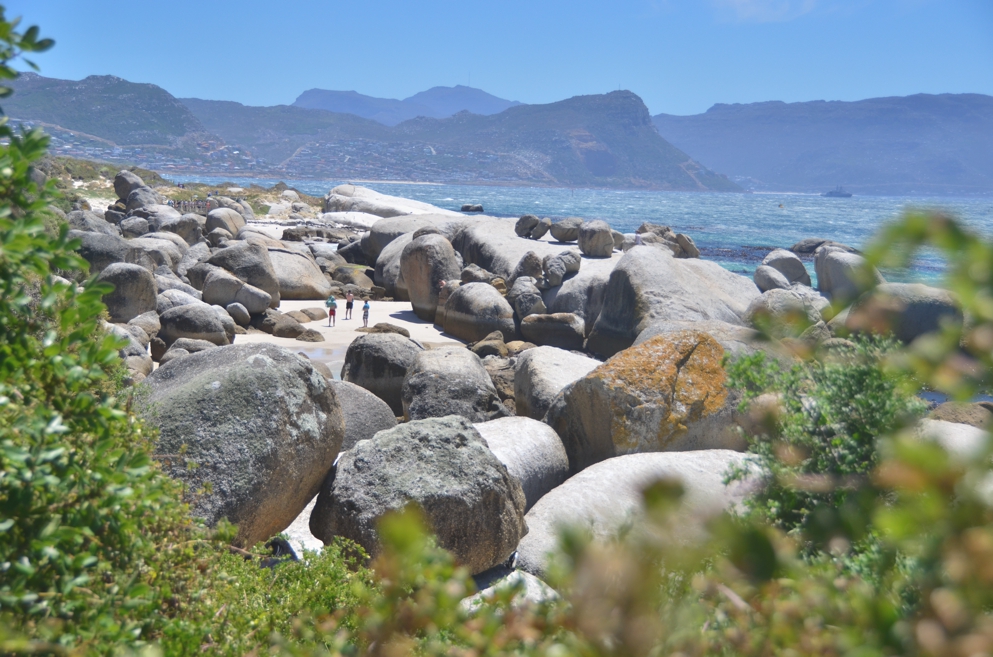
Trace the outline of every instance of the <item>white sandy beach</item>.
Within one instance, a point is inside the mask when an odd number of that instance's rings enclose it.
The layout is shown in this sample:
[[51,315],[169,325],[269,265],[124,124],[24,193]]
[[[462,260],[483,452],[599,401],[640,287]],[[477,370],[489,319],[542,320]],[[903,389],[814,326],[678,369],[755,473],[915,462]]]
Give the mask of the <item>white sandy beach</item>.
[[[306,327],[318,330],[324,336],[325,342],[310,343],[290,338],[282,338],[256,331],[236,336],[235,343],[240,344],[265,342],[278,345],[298,353],[302,352],[313,360],[326,363],[338,379],[348,345],[363,333],[356,330],[362,327],[362,300],[356,299],[352,320],[345,320],[345,303],[343,299],[338,299],[337,319],[335,327],[328,327],[327,319],[305,323]],[[369,324],[370,328],[381,321],[408,329],[411,337],[428,347],[449,344],[458,345],[464,343],[443,332],[432,323],[421,320],[414,314],[410,302],[384,301],[371,301]],[[284,313],[305,308],[324,308],[324,302],[315,300],[285,300],[280,303],[279,310]]]

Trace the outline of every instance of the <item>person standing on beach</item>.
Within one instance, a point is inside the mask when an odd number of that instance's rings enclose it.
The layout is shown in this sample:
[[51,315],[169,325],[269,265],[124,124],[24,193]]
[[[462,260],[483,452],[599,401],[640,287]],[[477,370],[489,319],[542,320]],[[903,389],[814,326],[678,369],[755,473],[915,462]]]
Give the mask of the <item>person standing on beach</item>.
[[368,327],[369,314],[370,310],[370,305],[368,300],[366,300],[363,306],[363,326]]
[[337,305],[336,300],[333,294],[329,296],[326,302],[326,306],[328,309],[328,316],[329,322],[328,326],[331,327],[336,325],[336,311]]
[[346,308],[345,319],[349,321],[352,317],[352,312],[354,303],[354,298],[352,292],[346,292]]

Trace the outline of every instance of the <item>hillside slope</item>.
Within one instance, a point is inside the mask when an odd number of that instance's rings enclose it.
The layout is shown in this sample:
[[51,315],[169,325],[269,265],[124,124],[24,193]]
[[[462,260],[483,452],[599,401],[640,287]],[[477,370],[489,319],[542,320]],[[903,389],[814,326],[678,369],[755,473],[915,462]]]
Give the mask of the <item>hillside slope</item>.
[[691,116],[656,115],[653,119],[661,134],[675,145],[691,153],[708,166],[725,173],[746,187],[763,190],[822,192],[840,184],[856,194],[964,194],[993,192],[993,97],[975,94],[920,95],[871,99],[855,102],[821,101],[798,103],[769,102],[740,105],[716,105],[703,114]]
[[[715,174],[660,137],[642,100],[630,92],[583,96],[545,105],[518,105],[487,117],[465,111],[444,119],[418,117],[392,127],[351,114],[289,106],[252,107],[233,102],[192,99],[179,100],[155,85],[137,84],[109,76],[92,76],[77,82],[26,75],[15,82],[16,94],[2,105],[9,115],[26,123],[42,125],[53,136],[52,149],[61,155],[125,162],[160,171],[354,180],[385,180],[707,191],[736,191],[740,188],[723,176]],[[427,91],[420,99],[442,108],[454,98],[444,89]]]
[[345,179],[387,179],[443,182],[524,183],[540,185],[737,191],[737,185],[703,167],[660,137],[642,100],[630,92],[615,92],[605,95],[577,97],[549,105],[518,105],[498,114],[482,116],[463,111],[447,119],[416,118],[391,128],[355,116],[291,107],[261,108],[216,101],[183,100],[202,122],[228,142],[238,144],[274,161],[289,174],[311,176],[319,171],[322,175]]
[[133,83],[113,76],[91,76],[79,81],[61,80],[25,73],[11,83],[16,93],[3,102],[4,113],[14,118],[35,120],[94,135],[113,142],[120,146],[177,146],[183,141],[206,136],[206,129],[184,104],[160,87],[150,84]]
[[203,124],[210,131],[232,144],[237,144],[251,150],[259,157],[273,164],[278,164],[291,157],[302,147],[314,142],[336,141],[343,139],[388,139],[389,129],[374,121],[349,114],[312,110],[291,106],[253,107],[230,101],[218,101],[187,98],[180,100]]
[[660,137],[653,125],[648,111],[641,99],[631,92],[618,91],[603,95],[581,96],[545,105],[521,105],[492,116],[479,116],[464,112],[443,120],[417,119],[397,125],[396,132],[406,137],[450,149],[480,151],[501,158],[493,167],[505,164],[530,173],[536,181],[552,184],[637,187],[660,189],[736,190],[735,184],[695,163],[691,157]]

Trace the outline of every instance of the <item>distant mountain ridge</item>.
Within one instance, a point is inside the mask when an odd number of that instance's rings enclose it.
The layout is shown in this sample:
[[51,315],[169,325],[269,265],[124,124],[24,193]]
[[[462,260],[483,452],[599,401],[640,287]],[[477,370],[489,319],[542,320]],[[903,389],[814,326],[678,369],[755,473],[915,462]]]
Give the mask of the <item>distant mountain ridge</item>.
[[545,105],[517,105],[498,114],[483,116],[464,111],[443,119],[420,117],[390,127],[354,115],[284,106],[261,108],[220,101],[182,100],[208,129],[228,141],[245,145],[263,157],[279,162],[286,170],[301,172],[316,162],[343,179],[359,178],[489,183],[503,182],[563,186],[615,187],[710,191],[739,191],[739,186],[702,166],[659,136],[646,106],[634,93],[621,91],[603,95],[581,96]]
[[[516,105],[486,116],[463,110],[447,118],[419,117],[391,126],[356,115],[294,106],[250,107],[234,102],[176,98],[155,85],[134,83],[108,76],[93,76],[76,82],[27,75],[14,81],[15,94],[1,104],[10,117],[41,125],[52,134],[60,153],[112,161],[123,160],[160,171],[189,171],[340,180],[395,180],[458,183],[719,191],[739,191],[739,186],[703,166],[659,136],[644,102],[630,91],[580,97],[544,105]],[[417,95],[441,114],[465,102],[465,90],[439,88]]]
[[493,115],[522,103],[501,99],[482,90],[461,85],[453,87],[434,87],[403,100],[379,98],[360,94],[354,91],[335,91],[319,89],[311,89],[303,92],[292,105],[308,109],[318,109],[339,113],[349,113],[390,126],[418,117],[447,118],[461,111],[467,111],[481,115]]
[[2,102],[4,113],[14,118],[31,119],[98,136],[122,146],[176,147],[193,139],[209,137],[205,128],[186,106],[162,88],[152,84],[134,83],[112,76],[91,76],[79,81],[53,79],[30,73],[24,73],[11,83],[16,92]]
[[840,185],[857,194],[968,194],[993,192],[993,97],[976,94],[919,94],[905,97],[876,98],[853,102],[819,101],[796,103],[770,102],[713,106],[706,113],[692,116],[656,115],[653,119],[662,136],[709,167],[723,172],[746,188],[760,190],[822,192]]

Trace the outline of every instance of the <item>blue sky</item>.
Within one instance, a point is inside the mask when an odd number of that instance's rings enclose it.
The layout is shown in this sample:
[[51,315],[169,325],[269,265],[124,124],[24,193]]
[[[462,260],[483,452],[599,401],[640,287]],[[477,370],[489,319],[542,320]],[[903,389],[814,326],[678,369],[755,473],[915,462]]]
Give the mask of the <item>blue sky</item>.
[[7,17],[21,16],[58,42],[53,50],[35,58],[44,75],[72,80],[99,73],[160,85],[175,95],[238,101],[254,105],[289,104],[306,88],[353,90],[376,96],[402,98],[437,85],[471,84],[499,96],[529,103],[551,102],[576,95],[629,89],[642,96],[652,113],[694,114],[716,103],[856,99],[916,93],[969,92],[993,94],[993,0],[556,0],[459,0],[283,0],[186,0],[125,2],[106,0],[14,0],[7,2]]

